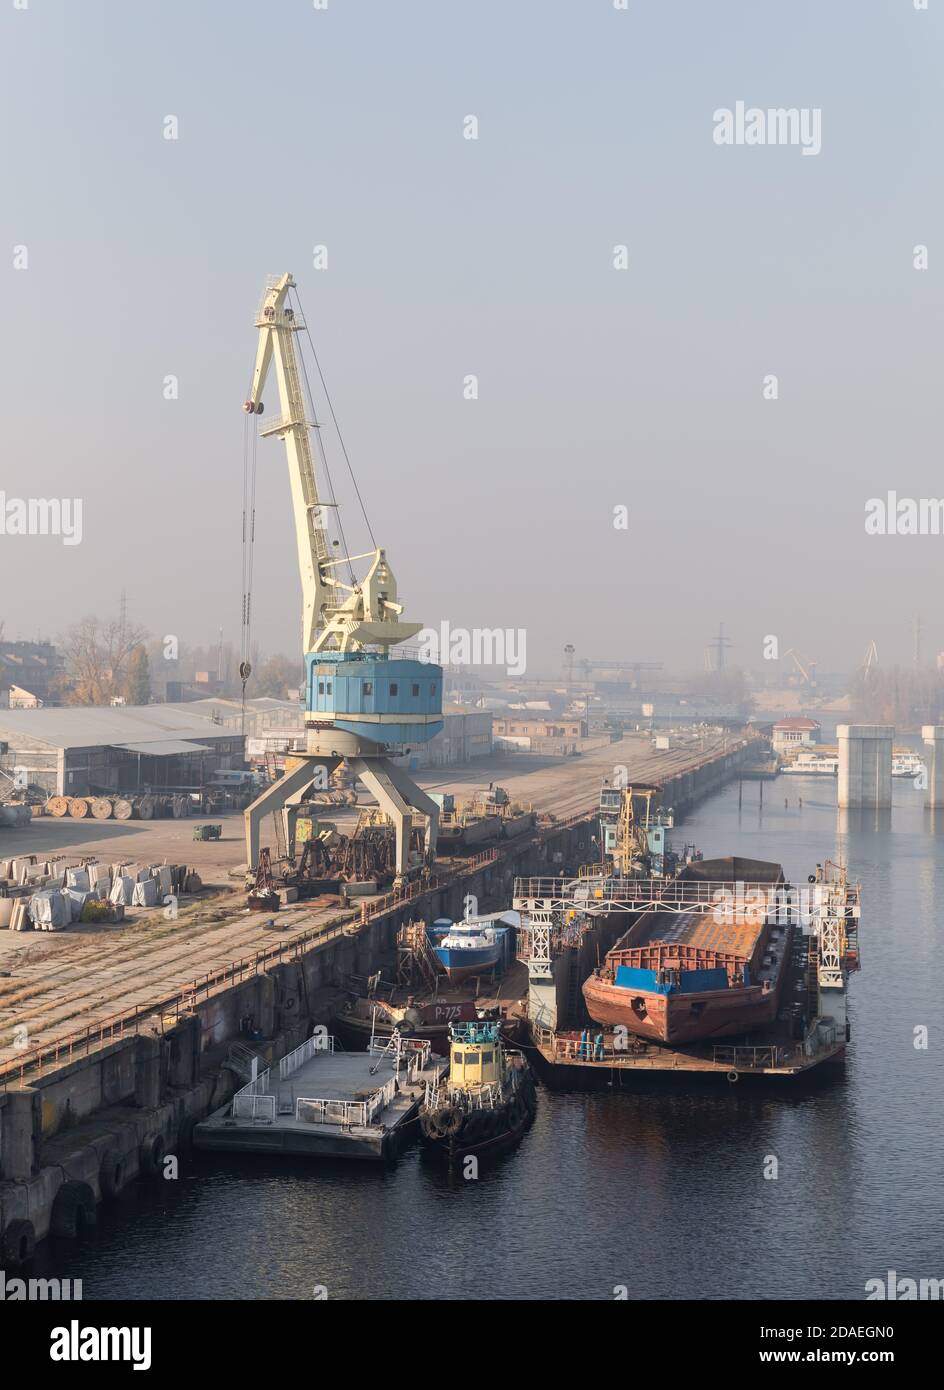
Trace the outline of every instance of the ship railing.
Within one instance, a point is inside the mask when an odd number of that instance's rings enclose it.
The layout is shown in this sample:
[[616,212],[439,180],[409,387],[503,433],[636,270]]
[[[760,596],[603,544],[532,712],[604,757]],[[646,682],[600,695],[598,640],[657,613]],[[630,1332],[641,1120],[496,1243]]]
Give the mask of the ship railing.
[[272,1095],[245,1095],[240,1093],[233,1097],[231,1109],[232,1119],[247,1119],[252,1123],[271,1123],[275,1120],[276,1108],[276,1097]]
[[426,1069],[431,1055],[431,1042],[426,1039],[403,1038],[395,1028],[387,1043],[371,1042],[368,1047],[369,1054],[378,1057],[388,1056],[397,1061],[405,1061],[407,1080],[416,1081],[420,1073]]
[[295,1112],[296,1121],[317,1125],[336,1125],[341,1127],[364,1126],[367,1121],[367,1102],[363,1101],[354,1102],[337,1099],[324,1099],[300,1097],[296,1099]]
[[296,1099],[295,1119],[300,1122],[316,1125],[330,1125],[346,1128],[357,1126],[364,1127],[373,1124],[378,1116],[392,1101],[396,1093],[396,1078],[392,1077],[364,1101],[349,1101],[333,1098],[315,1098],[301,1097]]
[[475,1091],[428,1081],[424,1101],[425,1108],[434,1110],[446,1105],[467,1111],[493,1109],[502,1100],[503,1090],[501,1082],[488,1083]]
[[264,1094],[269,1090],[270,1069],[266,1068],[237,1091],[234,1096],[234,1101],[239,1097],[249,1097]]
[[713,1061],[717,1064],[739,1071],[750,1070],[762,1070],[782,1065],[790,1051],[779,1045],[755,1046],[724,1046],[714,1045],[713,1050]]
[[624,878],[612,876],[606,879],[534,877],[515,879],[512,905],[521,910],[540,908],[551,912],[571,909],[590,915],[618,910],[639,911],[649,908],[670,912],[713,912],[725,920],[733,920],[742,916],[763,917],[787,926],[801,920],[817,907],[823,890],[820,885],[798,887],[792,884],[750,881],[694,880],[651,878]]
[[315,1033],[299,1046],[282,1058],[279,1063],[279,1073],[280,1079],[284,1080],[297,1070],[313,1056],[319,1052],[333,1053],[335,1049],[335,1040],[333,1036],[323,1033]]

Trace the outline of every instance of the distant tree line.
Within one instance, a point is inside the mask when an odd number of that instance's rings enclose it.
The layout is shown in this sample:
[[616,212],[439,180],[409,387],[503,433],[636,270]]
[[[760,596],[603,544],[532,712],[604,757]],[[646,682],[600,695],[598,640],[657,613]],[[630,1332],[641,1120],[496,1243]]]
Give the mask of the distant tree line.
[[880,669],[873,667],[856,673],[850,686],[851,716],[854,722],[894,725],[897,729],[918,728],[921,724],[940,723],[944,707],[944,673],[937,670],[910,671],[899,668]]
[[[121,700],[130,705],[144,705],[153,699],[163,700],[168,681],[194,684],[198,674],[207,673],[212,681],[220,680],[220,694],[235,697],[240,694],[239,655],[231,645],[191,646],[166,637],[150,638],[145,629],[123,617],[104,620],[88,616],[70,627],[57,643],[63,659],[63,669],[52,695],[64,705],[105,706]],[[303,680],[303,663],[279,654],[263,657],[256,648],[251,655],[252,672],[247,685],[247,697],[265,696],[294,699]]]

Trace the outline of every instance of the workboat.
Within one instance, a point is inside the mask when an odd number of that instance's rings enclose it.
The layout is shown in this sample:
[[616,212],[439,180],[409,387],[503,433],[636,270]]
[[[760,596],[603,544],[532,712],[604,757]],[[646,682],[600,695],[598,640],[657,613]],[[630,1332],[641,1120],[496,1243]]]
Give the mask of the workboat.
[[424,1144],[453,1163],[470,1156],[488,1158],[516,1145],[536,1112],[536,1092],[533,1076],[522,1055],[502,1047],[499,1022],[489,1021],[454,1024],[450,1030],[450,1069],[448,1078],[429,1081],[419,1115]]
[[892,761],[892,770],[891,774],[893,778],[914,778],[927,772],[926,766],[921,756],[913,752],[894,754]]
[[520,919],[517,913],[506,912],[484,917],[470,918],[454,924],[447,919],[439,919],[428,929],[434,954],[449,983],[453,984],[472,976],[500,972],[512,961],[515,945],[514,930]]
[[829,755],[800,753],[796,759],[781,765],[780,770],[781,774],[804,775],[838,776],[839,756]]
[[782,866],[764,861],[728,858],[688,864],[668,890],[667,908],[657,906],[633,914],[633,923],[607,954],[603,964],[582,985],[586,1010],[594,1021],[661,1044],[681,1045],[748,1032],[775,1020],[792,936],[791,914],[779,910]]

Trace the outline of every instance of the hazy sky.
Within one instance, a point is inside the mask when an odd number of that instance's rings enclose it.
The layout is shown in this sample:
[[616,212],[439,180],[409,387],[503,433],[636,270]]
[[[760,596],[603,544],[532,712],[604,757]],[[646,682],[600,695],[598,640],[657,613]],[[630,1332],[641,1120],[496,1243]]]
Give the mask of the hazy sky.
[[[858,663],[874,637],[883,663],[910,661],[912,613],[922,613],[927,655],[944,646],[939,598],[944,536],[866,536],[865,501],[874,496],[944,497],[940,428],[944,0],[916,12],[912,0],[630,0],[626,12],[603,0],[330,0],[324,12],[305,0],[31,0],[23,11],[2,0],[3,225],[1,490],[9,497],[82,497],[84,541],[0,535],[0,612],[8,636],[54,635],[83,614],[115,612],[124,585],[130,613],[154,633],[198,641],[239,637],[243,400],[255,350],[254,317],[266,274],[293,271],[378,541],[386,545],[411,617],[431,625],[526,628],[529,668],[560,668],[562,651],[696,667],[721,618],[735,642],[728,659],[758,666],[765,633],[814,656],[823,671]],[[254,636],[268,650],[299,647],[300,605],[284,448],[260,443]],[[713,113],[736,105],[820,109],[822,151],[807,157],[798,146],[718,146]],[[328,246],[328,270],[313,269],[312,247]],[[765,375],[778,376],[779,400],[763,399]],[[917,244],[929,246],[929,270],[912,267]],[[167,374],[179,377],[179,400],[162,398]],[[29,269],[13,270],[13,247],[26,245]],[[479,399],[463,399],[466,375],[479,377]],[[613,529],[615,506],[628,506],[628,529]],[[613,269],[616,245],[628,247],[628,270]],[[479,139],[463,138],[466,116],[477,116]],[[168,114],[178,119],[179,139],[163,138]]]

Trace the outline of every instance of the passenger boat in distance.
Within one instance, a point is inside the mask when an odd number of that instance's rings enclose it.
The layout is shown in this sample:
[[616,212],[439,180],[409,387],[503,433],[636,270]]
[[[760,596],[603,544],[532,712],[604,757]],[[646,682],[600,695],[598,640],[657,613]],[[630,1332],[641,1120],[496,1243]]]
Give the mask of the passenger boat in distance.
[[492,1021],[453,1024],[450,1029],[450,1069],[448,1078],[428,1083],[419,1116],[423,1140],[428,1147],[454,1164],[469,1156],[487,1158],[502,1153],[517,1144],[536,1113],[536,1090],[533,1076],[522,1054],[503,1048],[500,1036],[500,1023]]

